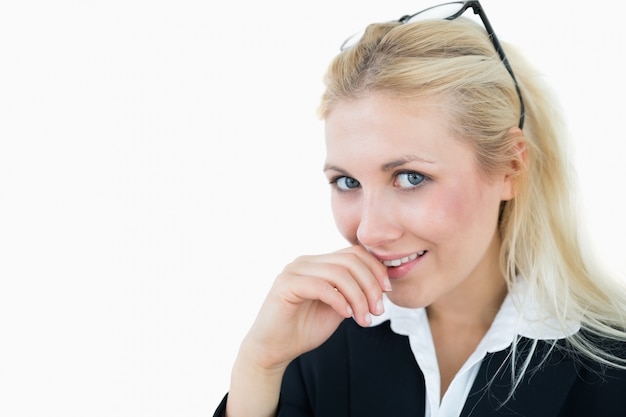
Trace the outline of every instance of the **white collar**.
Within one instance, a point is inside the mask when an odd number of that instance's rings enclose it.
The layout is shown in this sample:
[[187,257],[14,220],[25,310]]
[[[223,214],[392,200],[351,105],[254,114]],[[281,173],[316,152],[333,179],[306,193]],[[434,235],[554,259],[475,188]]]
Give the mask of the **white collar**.
[[[563,339],[577,332],[580,328],[580,323],[573,321],[567,321],[563,327],[555,316],[547,311],[540,303],[537,297],[524,280],[519,279],[507,295],[490,328],[480,344],[487,352],[495,352],[507,348],[518,335],[529,339],[548,340]],[[408,336],[417,334],[420,326],[428,325],[427,317],[425,308],[406,308],[395,305],[384,294],[383,299],[385,311],[381,316],[373,316],[371,326],[375,326],[389,320],[392,329],[395,333]]]
[[440,377],[435,348],[425,308],[410,309],[394,305],[385,295],[383,299],[385,311],[381,316],[373,317],[372,327],[389,320],[392,331],[398,334],[407,336],[414,356],[424,376],[426,405],[425,417],[459,416],[468,396],[482,362],[487,354],[504,350],[521,337],[540,340],[552,340],[564,338],[576,332],[580,327],[579,323],[568,321],[564,326],[541,305],[538,298],[526,283],[519,279],[507,295],[491,326],[472,354],[467,359],[450,384],[443,398],[440,395]]

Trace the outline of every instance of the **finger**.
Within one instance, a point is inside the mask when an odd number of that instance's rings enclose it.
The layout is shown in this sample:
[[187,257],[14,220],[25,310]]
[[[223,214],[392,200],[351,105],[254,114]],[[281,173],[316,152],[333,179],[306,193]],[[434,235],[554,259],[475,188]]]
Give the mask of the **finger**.
[[333,283],[319,278],[308,275],[301,275],[287,274],[281,277],[283,289],[278,290],[283,293],[282,298],[289,303],[294,304],[300,304],[306,301],[319,301],[329,306],[339,315],[346,318],[352,317],[354,313],[347,298],[339,291]]
[[383,291],[387,292],[392,290],[391,284],[388,275],[387,269],[379,259],[374,256],[363,247],[359,245],[356,245],[345,250],[355,253],[369,269],[379,283],[382,290]]
[[[368,309],[372,314],[379,315],[383,313],[381,279],[376,277],[376,274],[387,279],[386,269],[378,260],[362,248],[358,247],[354,247],[345,250],[318,257],[302,257],[302,261],[314,264],[322,262],[332,265],[338,265],[349,271],[351,276],[358,284],[362,292],[367,299]],[[317,275],[323,278],[333,278],[328,275]],[[355,311],[356,313],[359,306],[353,306]],[[327,274],[331,272],[324,272]]]
[[311,277],[326,282],[338,291],[348,302],[358,323],[362,325],[369,325],[371,321],[370,313],[377,314],[382,314],[382,293],[375,279],[369,270],[359,261],[360,266],[350,265],[355,260],[350,261],[348,256],[343,253],[340,257],[333,255],[324,257],[322,263],[320,257],[300,258],[290,269],[292,274],[307,277]]

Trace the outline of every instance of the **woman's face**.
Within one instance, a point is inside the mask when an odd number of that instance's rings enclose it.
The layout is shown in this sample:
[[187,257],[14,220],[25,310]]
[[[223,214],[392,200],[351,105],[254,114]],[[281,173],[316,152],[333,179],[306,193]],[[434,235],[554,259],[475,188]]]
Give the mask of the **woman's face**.
[[364,247],[387,266],[393,289],[388,295],[395,304],[407,307],[425,307],[437,302],[464,302],[472,294],[480,293],[495,283],[503,283],[498,264],[500,242],[497,227],[500,202],[514,197],[511,179],[503,174],[488,178],[480,172],[472,148],[466,143],[452,136],[448,128],[450,123],[438,102],[424,99],[410,103],[375,94],[364,98],[339,102],[326,118],[326,137],[327,155],[325,173],[332,185],[332,210],[340,232],[350,242]]

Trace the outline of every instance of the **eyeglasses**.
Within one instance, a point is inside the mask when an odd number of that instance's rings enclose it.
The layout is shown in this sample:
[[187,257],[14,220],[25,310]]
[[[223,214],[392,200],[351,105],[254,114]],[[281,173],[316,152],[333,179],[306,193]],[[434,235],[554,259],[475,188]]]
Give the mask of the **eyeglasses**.
[[[461,1],[445,3],[431,7],[411,15],[405,15],[396,21],[403,24],[419,20],[439,19],[446,20],[453,20],[464,14],[467,9],[471,8],[475,14],[479,16],[495,49],[504,65],[514,82],[516,91],[519,98],[520,106],[521,110],[518,128],[523,129],[525,114],[525,108],[520,89],[513,71],[502,47],[479,1],[475,0],[469,1]],[[341,48],[342,51],[356,44],[361,38],[364,32],[364,30],[350,37],[342,43]]]

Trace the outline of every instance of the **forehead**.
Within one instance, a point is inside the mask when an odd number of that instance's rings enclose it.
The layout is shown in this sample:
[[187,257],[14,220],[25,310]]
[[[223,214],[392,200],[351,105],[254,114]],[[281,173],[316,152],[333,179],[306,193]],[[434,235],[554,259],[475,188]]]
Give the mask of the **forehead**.
[[[342,101],[336,105],[326,118],[326,153],[325,170],[330,167],[343,174],[362,180],[368,175],[388,174],[397,171],[384,168],[390,166],[420,171],[434,177],[450,179],[454,177],[473,176],[482,171],[476,152],[470,141],[456,135],[451,127],[451,122],[445,107],[445,102],[425,98],[410,101],[392,99],[383,95],[371,95],[359,99]],[[411,161],[404,163],[399,165],[399,161]]]
[[332,139],[335,134],[345,135],[353,131],[361,131],[365,128],[370,129],[375,129],[379,128],[388,130],[394,124],[400,127],[419,127],[423,129],[432,128],[438,125],[443,128],[450,125],[450,120],[445,111],[445,105],[442,99],[428,97],[411,99],[405,98],[399,98],[380,93],[372,93],[356,99],[346,99],[338,101],[325,119],[326,127],[326,137]]
[[401,153],[418,153],[426,159],[440,158],[459,147],[468,148],[463,141],[456,138],[450,129],[451,123],[441,100],[430,98],[408,100],[392,98],[381,94],[372,94],[362,98],[338,102],[326,118],[325,130],[327,155],[330,159],[347,157],[356,158],[360,156],[374,156],[387,157]]

